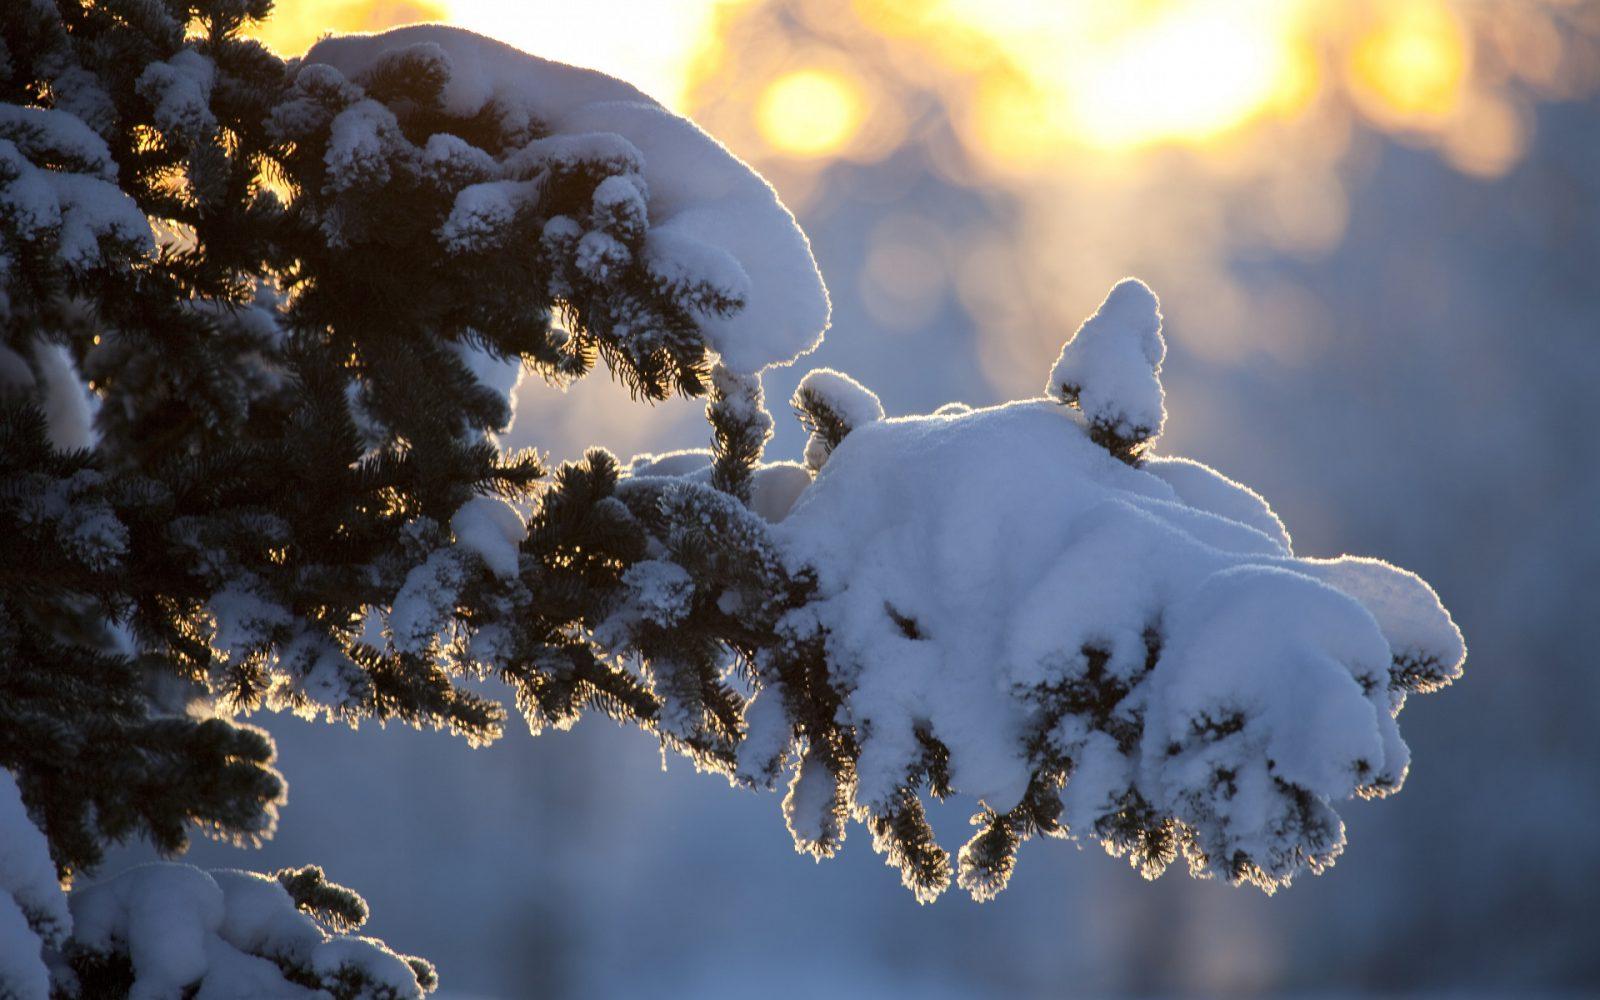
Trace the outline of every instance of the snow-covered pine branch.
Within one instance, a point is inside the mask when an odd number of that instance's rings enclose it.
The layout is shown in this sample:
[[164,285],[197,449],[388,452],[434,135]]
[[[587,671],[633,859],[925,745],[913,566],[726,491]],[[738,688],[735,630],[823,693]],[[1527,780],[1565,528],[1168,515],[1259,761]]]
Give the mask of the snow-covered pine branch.
[[498,447],[524,367],[561,384],[603,361],[641,397],[712,394],[727,487],[744,494],[770,425],[753,373],[812,348],[828,322],[828,301],[804,236],[764,181],[703,133],[624,83],[444,27],[329,42],[287,64],[239,31],[267,5],[94,0],[76,7],[29,1],[0,9],[0,510],[10,546],[0,585],[0,765],[12,771],[64,883],[94,870],[106,845],[135,835],[180,852],[191,826],[244,843],[270,836],[284,791],[267,734],[229,719],[264,707],[348,722],[400,720],[487,741],[501,734],[505,709],[470,685],[488,675],[506,681],[532,728],[568,725],[591,706],[644,726],[671,744],[730,769],[743,705],[718,679],[717,645],[684,646],[637,677],[587,639],[623,586],[647,586],[638,531],[627,508],[600,495],[615,470],[598,454],[583,475],[558,474],[548,502],[533,505],[544,463]]
[[[534,321],[541,303],[557,305],[574,341],[540,345],[574,366],[596,350],[623,364],[616,372],[647,397],[660,398],[675,385],[703,392],[703,353],[709,348],[729,371],[746,375],[814,348],[828,322],[828,299],[804,236],[768,184],[704,132],[627,84],[592,71],[543,60],[467,31],[420,25],[376,35],[327,39],[313,48],[295,70],[290,97],[273,112],[275,134],[298,147],[292,157],[309,195],[298,200],[308,220],[337,240],[394,239],[394,232],[350,233],[363,205],[421,189],[435,209],[422,223],[434,230],[441,255],[420,260],[442,280],[483,278],[483,268],[522,265],[525,283],[509,307]],[[500,331],[477,325],[475,333],[493,343]]]
[[831,369],[813,369],[803,377],[790,402],[796,415],[809,434],[803,455],[806,467],[814,475],[821,469],[834,449],[853,428],[885,417],[884,410],[876,395],[849,376]]
[[29,816],[12,773],[0,768],[0,995],[11,1000],[47,1000],[62,996],[95,997],[270,997],[290,1000],[420,1000],[437,982],[436,972],[425,960],[393,953],[378,940],[354,935],[367,918],[366,903],[351,890],[327,881],[319,868],[286,869],[271,876],[232,870],[203,871],[190,865],[162,863],[134,867],[104,882],[67,893],[59,884],[46,839]]
[[[820,857],[836,852],[851,818],[862,822],[920,900],[935,898],[951,881],[951,864],[927,822],[920,794],[976,798],[978,832],[958,854],[955,877],[977,899],[989,898],[1008,882],[1019,844],[1036,834],[1096,840],[1152,878],[1182,855],[1193,874],[1278,889],[1302,870],[1322,871],[1346,842],[1335,802],[1397,791],[1410,763],[1395,720],[1409,693],[1436,689],[1459,675],[1465,646],[1433,591],[1416,576],[1377,560],[1296,558],[1283,525],[1259,495],[1194,461],[1148,454],[1164,418],[1157,370],[1163,354],[1157,300],[1141,282],[1123,281],[1063,352],[1044,398],[886,420],[870,392],[835,372],[814,373],[803,381],[795,404],[812,437],[806,460],[816,480],[765,506],[771,532],[750,531],[749,564],[764,566],[761,604],[688,565],[677,629],[718,632],[761,690],[747,708],[737,776],[766,788],[793,769],[784,811],[799,848]],[[635,462],[618,491],[679,503],[711,481],[707,457],[689,453]],[[756,469],[753,477],[793,479],[781,463]],[[734,544],[696,533],[693,551]]]

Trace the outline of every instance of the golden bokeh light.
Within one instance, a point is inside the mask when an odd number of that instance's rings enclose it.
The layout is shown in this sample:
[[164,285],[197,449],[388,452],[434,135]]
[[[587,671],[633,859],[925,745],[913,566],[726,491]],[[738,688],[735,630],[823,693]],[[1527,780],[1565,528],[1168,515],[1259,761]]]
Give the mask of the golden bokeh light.
[[1350,54],[1350,69],[1354,93],[1375,113],[1408,122],[1444,119],[1458,110],[1470,72],[1471,42],[1459,15],[1440,0],[1400,0],[1381,9],[1378,19],[1359,39]]
[[1314,94],[1320,73],[1315,53],[1299,40],[1306,0],[1143,0],[1122,4],[1024,2],[1020,0],[943,0],[918,7],[898,0],[856,0],[863,20],[878,30],[922,41],[949,72],[976,78],[966,130],[995,158],[1024,161],[1051,156],[1064,145],[1116,152],[1160,144],[1203,145],[1263,115],[1296,113]]
[[807,68],[787,73],[767,85],[756,106],[756,120],[761,135],[775,150],[792,156],[817,157],[837,154],[854,136],[863,124],[863,104],[858,85],[838,72],[817,68]]
[[1303,71],[1291,65],[1294,52],[1284,44],[1283,12],[1292,5],[1280,3],[1269,10],[1257,4],[1193,3],[1167,6],[1101,38],[1053,66],[1036,67],[1045,79],[1056,78],[1066,114],[1058,124],[1091,147],[1128,149],[1165,141],[1204,141],[1243,124],[1268,109],[1285,85],[1298,79]]
[[1459,167],[1488,176],[1507,169],[1523,148],[1520,110],[1493,91],[1511,76],[1558,94],[1592,71],[1576,61],[1550,10],[1568,7],[1556,0],[1525,9],[1460,0],[1099,0],[813,0],[785,7],[814,34],[822,23],[850,24],[886,41],[872,61],[860,63],[861,52],[784,52],[784,38],[771,34],[772,52],[727,54],[726,25],[773,0],[685,0],[648,5],[631,0],[414,0],[281,0],[258,35],[283,54],[297,54],[325,33],[380,29],[407,22],[438,19],[476,30],[546,57],[596,68],[628,80],[677,111],[700,112],[689,95],[707,88],[751,93],[744,111],[753,137],[776,156],[799,162],[888,156],[906,133],[900,98],[881,84],[883,75],[939,91],[964,146],[1002,174],[1047,169],[1072,150],[1117,156],[1161,145],[1220,150],[1261,123],[1294,121],[1328,94],[1345,95],[1364,120],[1436,146]]

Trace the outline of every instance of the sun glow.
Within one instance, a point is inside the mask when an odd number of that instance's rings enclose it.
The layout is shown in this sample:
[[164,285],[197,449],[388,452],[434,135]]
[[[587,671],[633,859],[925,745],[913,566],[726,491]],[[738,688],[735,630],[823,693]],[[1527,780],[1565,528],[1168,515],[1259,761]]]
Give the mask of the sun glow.
[[1272,99],[1279,79],[1286,75],[1283,64],[1287,56],[1269,25],[1236,18],[1214,11],[1191,9],[1106,47],[1100,58],[1079,63],[1082,73],[1067,92],[1072,95],[1072,117],[1089,141],[1098,145],[1131,146],[1169,138],[1205,138],[1233,128],[1261,111]]
[[1384,10],[1378,21],[1361,38],[1351,53],[1350,68],[1357,95],[1374,104],[1378,113],[1409,119],[1435,119],[1447,116],[1458,108],[1469,73],[1470,46],[1463,25],[1450,9],[1436,0],[1407,0]]
[[759,100],[756,112],[759,131],[771,146],[790,155],[806,157],[824,156],[835,153],[849,142],[862,123],[862,104],[858,87],[841,74],[828,70],[811,68],[790,72],[769,84]]
[[[718,135],[749,157],[765,151],[805,172],[839,157],[867,162],[891,154],[915,126],[906,84],[936,93],[961,146],[991,172],[1021,175],[1058,169],[1063,155],[1112,157],[1173,145],[1224,155],[1248,143],[1262,124],[1310,121],[1332,101],[1376,126],[1440,148],[1461,168],[1491,176],[1510,167],[1522,147],[1526,115],[1501,95],[1508,78],[1525,79],[1554,94],[1600,71],[1573,56],[1545,3],[1521,12],[1456,0],[928,0],[587,0],[280,0],[260,36],[280,52],[295,55],[324,33],[380,29],[418,20],[446,20],[546,57],[595,68],[630,81],[672,109],[716,121]],[[740,23],[768,25],[759,34],[729,34]],[[713,105],[739,108],[739,122],[719,116]]]
[[[1126,148],[1168,141],[1204,141],[1281,104],[1305,77],[1306,68],[1294,47],[1283,45],[1284,26],[1302,0],[1143,0],[1123,5],[1000,2],[996,0],[950,0],[924,5],[877,0],[858,4],[869,23],[912,19],[927,38],[945,37],[944,56],[955,61],[986,53],[1011,67],[984,86],[983,130],[995,143],[1015,148],[1025,127],[1099,148]],[[581,6],[544,0],[347,0],[332,3],[280,0],[274,17],[263,30],[262,38],[284,53],[299,52],[327,31],[376,30],[411,21],[444,19],[547,57],[598,68],[629,80],[671,106],[680,107],[683,90],[716,42],[716,13],[739,0],[682,0],[669,4],[640,4],[631,0],[593,0]],[[769,145],[787,155],[816,158],[838,152],[864,124],[866,103],[856,82],[830,68],[790,69],[766,83],[756,110],[758,128]]]
[[[988,34],[1033,98],[1031,114],[986,103],[978,112],[1010,124],[991,137],[1014,143],[1030,141],[1015,132],[1027,128],[1098,149],[1127,149],[1164,142],[1201,143],[1216,137],[1262,114],[1300,98],[1308,72],[1303,50],[1286,42],[1300,4],[1291,0],[1174,0],[1116,5],[1013,5],[998,17],[982,14],[978,0],[950,0],[947,13]],[[989,88],[990,101],[1015,99],[1016,87]]]

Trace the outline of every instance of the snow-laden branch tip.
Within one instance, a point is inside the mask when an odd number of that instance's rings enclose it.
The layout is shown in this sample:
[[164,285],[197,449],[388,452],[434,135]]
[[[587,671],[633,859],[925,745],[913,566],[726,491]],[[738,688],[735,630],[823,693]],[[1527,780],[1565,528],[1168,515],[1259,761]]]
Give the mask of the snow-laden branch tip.
[[[1465,651],[1460,634],[1432,590],[1415,575],[1374,559],[1299,559],[1279,519],[1255,492],[1198,463],[1179,458],[1141,458],[1127,444],[1149,442],[1162,427],[1160,312],[1149,289],[1132,278],[1119,284],[1063,351],[1049,382],[1052,397],[962,412],[861,422],[850,430],[776,531],[792,572],[815,574],[816,596],[787,625],[823,642],[839,713],[860,745],[844,803],[861,816],[890,816],[937,746],[949,789],[978,797],[993,820],[1028,812],[1028,825],[1100,840],[1154,873],[1181,849],[1196,872],[1275,888],[1303,868],[1321,869],[1341,851],[1345,834],[1331,803],[1352,795],[1379,796],[1400,788],[1410,761],[1395,720],[1408,692],[1436,687],[1458,676]],[[963,853],[962,883],[981,897],[995,889],[979,837]]]
[[[829,301],[806,237],[768,182],[709,135],[629,84],[595,71],[543,59],[463,29],[423,24],[376,34],[330,38],[313,46],[302,65],[330,65],[354,80],[394,53],[425,46],[443,56],[450,69],[443,96],[449,113],[470,118],[492,102],[505,113],[520,115],[536,138],[527,153],[534,160],[560,159],[564,152],[590,160],[599,146],[639,165],[639,183],[608,182],[595,192],[596,203],[609,212],[625,211],[642,198],[650,222],[644,248],[647,266],[661,283],[671,286],[710,286],[743,306],[730,313],[705,308],[696,318],[704,339],[730,370],[746,374],[787,362],[815,348],[829,322]],[[450,239],[467,239],[483,213],[510,212],[510,179],[463,189],[450,225]],[[603,267],[608,248],[597,231],[580,259],[592,267]]]
[[1113,287],[1102,304],[1063,347],[1046,386],[1046,394],[1083,411],[1091,430],[1122,457],[1133,457],[1153,443],[1165,422],[1164,393],[1158,376],[1165,352],[1159,301],[1147,285],[1135,278],[1126,278]]
[[[979,801],[978,834],[960,851],[958,881],[978,899],[992,897],[1008,880],[1019,843],[1038,833],[1099,841],[1152,877],[1182,854],[1195,874],[1274,889],[1333,862],[1345,844],[1336,801],[1397,791],[1410,763],[1396,720],[1409,692],[1433,690],[1461,674],[1463,638],[1431,588],[1415,575],[1373,558],[1298,558],[1282,523],[1259,494],[1196,461],[1147,453],[1162,423],[1160,308],[1148,287],[1124,280],[1061,353],[1045,398],[887,419],[872,392],[834,371],[808,374],[793,402],[811,436],[804,466],[774,462],[753,470],[753,507],[772,527],[744,564],[778,560],[782,577],[767,588],[785,594],[770,624],[737,622],[762,687],[747,707],[737,777],[768,788],[793,771],[784,811],[798,848],[822,858],[836,852],[851,817],[862,821],[920,899],[932,899],[951,882],[950,856],[936,843],[918,796],[964,794]],[[705,452],[635,460],[628,481],[632,493],[708,482]],[[750,609],[749,597],[718,596],[724,581],[689,575],[678,590],[703,603]]]

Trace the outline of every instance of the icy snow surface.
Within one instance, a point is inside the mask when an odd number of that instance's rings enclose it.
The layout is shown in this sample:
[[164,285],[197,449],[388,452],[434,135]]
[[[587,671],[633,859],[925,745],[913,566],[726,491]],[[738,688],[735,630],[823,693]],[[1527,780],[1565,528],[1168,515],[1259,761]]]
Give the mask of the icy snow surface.
[[[378,34],[325,39],[310,50],[303,64],[327,64],[354,79],[385,54],[417,45],[435,46],[450,60],[451,75],[444,94],[451,112],[471,116],[491,100],[528,114],[552,134],[536,142],[539,156],[558,155],[563,145],[610,146],[621,156],[641,159],[645,191],[631,194],[614,184],[595,193],[612,207],[646,195],[651,227],[645,244],[653,272],[664,281],[705,281],[744,300],[744,306],[729,316],[701,315],[698,321],[708,342],[730,369],[744,374],[789,361],[815,347],[829,321],[828,297],[804,234],[767,182],[693,123],[674,114],[627,83],[590,70],[548,61],[462,29],[422,24]],[[508,210],[506,190],[479,184],[465,192],[448,226],[447,239],[462,239],[478,215]],[[359,136],[352,134],[348,156],[360,154]],[[602,248],[592,248],[595,267],[603,264]]]

